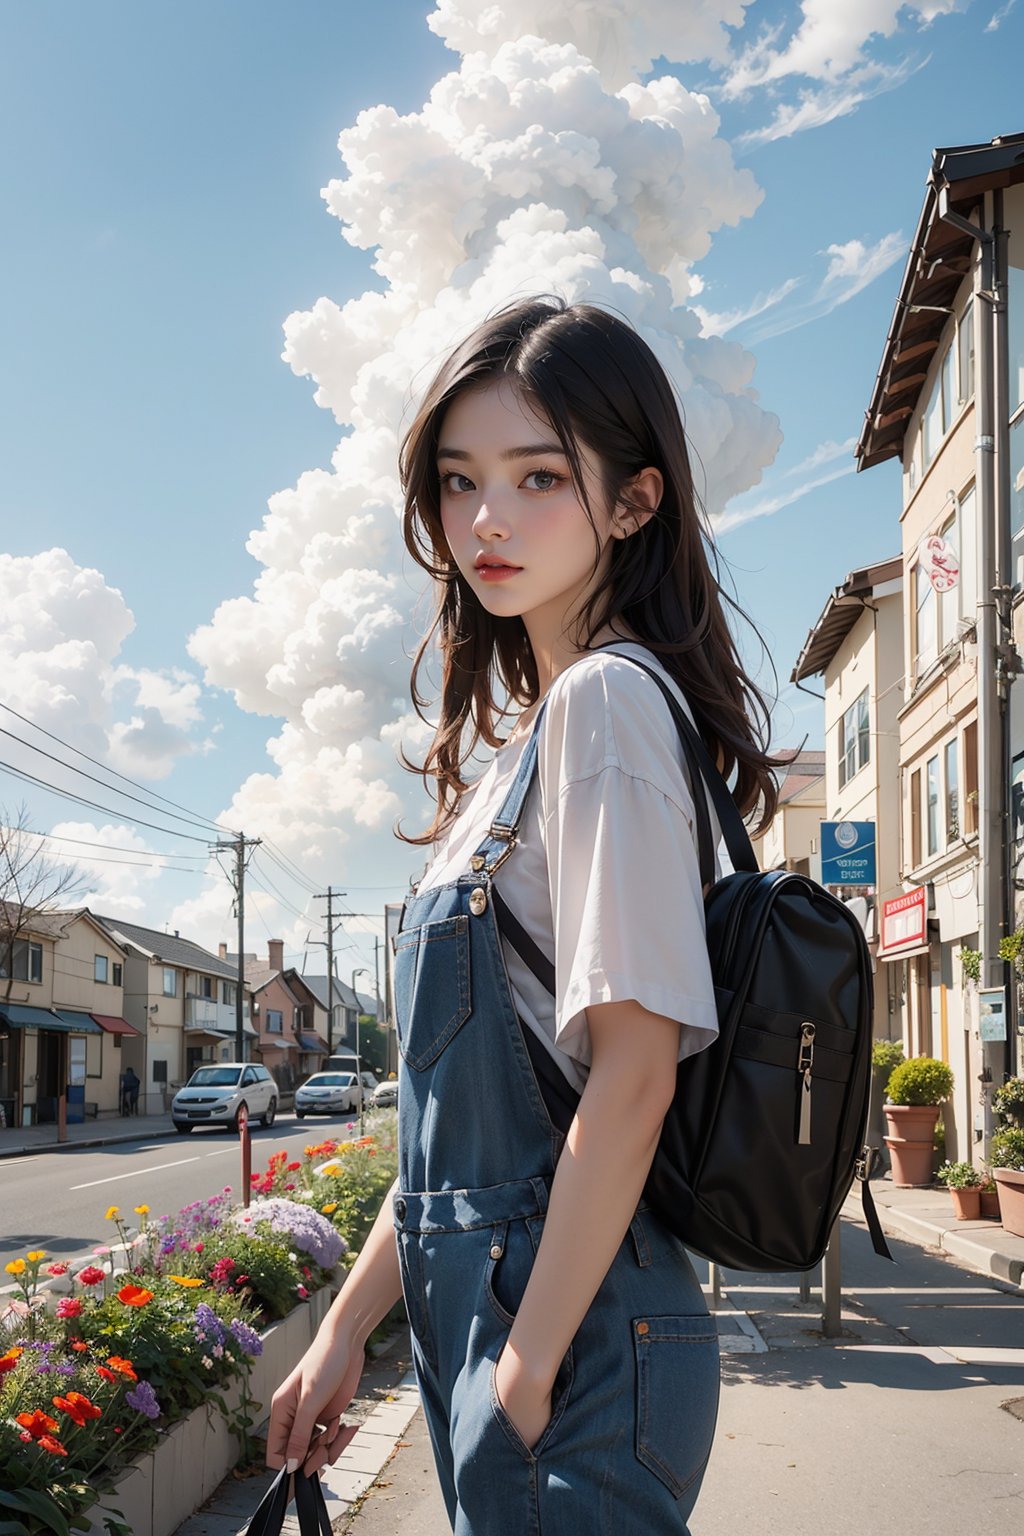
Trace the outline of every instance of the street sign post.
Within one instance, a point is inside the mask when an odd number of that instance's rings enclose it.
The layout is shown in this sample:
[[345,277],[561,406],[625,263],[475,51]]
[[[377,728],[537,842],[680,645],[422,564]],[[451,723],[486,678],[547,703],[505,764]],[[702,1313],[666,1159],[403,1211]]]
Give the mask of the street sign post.
[[239,1109],[237,1115],[237,1122],[241,1148],[241,1171],[243,1202],[243,1207],[248,1208],[250,1201],[251,1179],[251,1141],[248,1124],[248,1113],[246,1105],[242,1105]]

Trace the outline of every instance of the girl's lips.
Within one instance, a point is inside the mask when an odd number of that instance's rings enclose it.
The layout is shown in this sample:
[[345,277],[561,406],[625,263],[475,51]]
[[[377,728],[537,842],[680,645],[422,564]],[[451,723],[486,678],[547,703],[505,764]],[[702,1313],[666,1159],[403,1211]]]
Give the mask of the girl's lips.
[[521,568],[508,565],[491,565],[486,564],[476,567],[477,576],[486,581],[498,581],[518,574]]

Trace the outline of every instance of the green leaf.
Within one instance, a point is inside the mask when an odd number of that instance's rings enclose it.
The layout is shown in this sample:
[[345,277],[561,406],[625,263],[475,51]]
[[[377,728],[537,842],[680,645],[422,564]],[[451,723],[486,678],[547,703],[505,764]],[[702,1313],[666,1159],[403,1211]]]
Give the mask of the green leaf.
[[31,1515],[44,1522],[42,1529],[47,1532],[53,1532],[57,1536],[71,1536],[70,1528],[66,1519],[52,1499],[42,1492],[33,1490],[26,1490],[20,1493],[0,1491],[0,1506]]
[[0,1521],[0,1536],[30,1536],[27,1527],[20,1522],[16,1521],[5,1521]]

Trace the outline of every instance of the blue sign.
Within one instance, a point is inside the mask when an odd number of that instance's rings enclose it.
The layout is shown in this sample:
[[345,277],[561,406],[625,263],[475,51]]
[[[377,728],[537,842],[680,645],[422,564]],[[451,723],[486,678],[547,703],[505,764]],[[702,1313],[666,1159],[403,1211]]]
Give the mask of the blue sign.
[[820,822],[821,841],[822,885],[874,886],[876,882],[876,827],[874,822]]

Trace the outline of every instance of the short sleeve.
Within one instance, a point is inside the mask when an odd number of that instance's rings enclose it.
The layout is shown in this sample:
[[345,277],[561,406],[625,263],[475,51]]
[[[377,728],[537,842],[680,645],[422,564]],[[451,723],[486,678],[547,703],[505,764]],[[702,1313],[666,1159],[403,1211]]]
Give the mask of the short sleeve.
[[573,666],[552,688],[540,743],[540,780],[554,936],[556,983],[555,1044],[586,1067],[591,1061],[585,1009],[594,1004],[634,999],[650,1011],[680,1023],[679,1059],[707,1047],[717,1034],[717,1014],[705,936],[704,908],[693,822],[693,805],[670,713],[656,685],[623,659],[609,656]]

